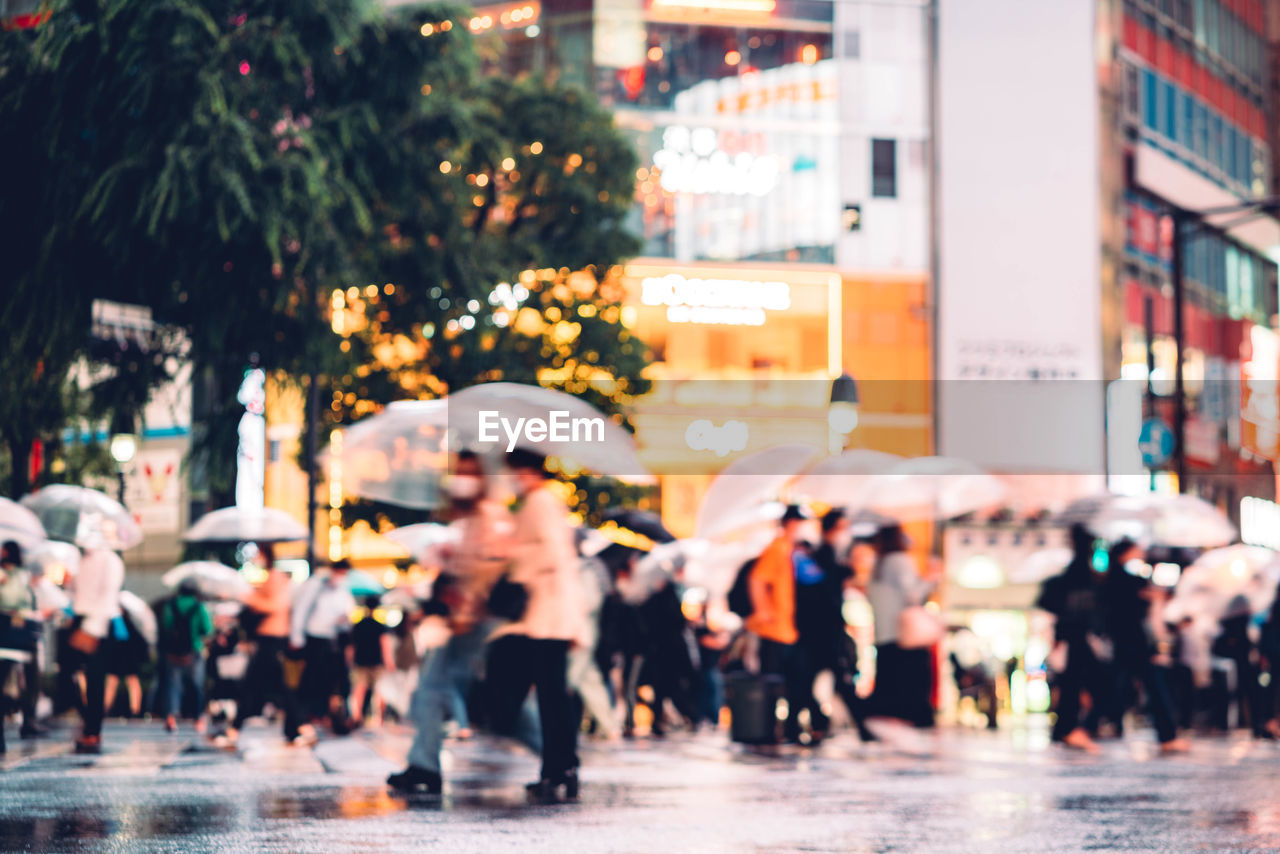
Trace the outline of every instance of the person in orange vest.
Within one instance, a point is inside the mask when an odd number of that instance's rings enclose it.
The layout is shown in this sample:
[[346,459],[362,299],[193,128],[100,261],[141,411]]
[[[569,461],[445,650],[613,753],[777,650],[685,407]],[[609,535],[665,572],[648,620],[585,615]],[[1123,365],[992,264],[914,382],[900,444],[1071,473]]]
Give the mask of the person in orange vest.
[[797,643],[799,636],[795,621],[795,580],[797,572],[804,572],[813,561],[802,535],[805,522],[811,517],[801,506],[793,505],[787,507],[781,520],[779,533],[759,557],[749,577],[749,587],[753,611],[746,621],[746,628],[760,639],[759,661],[761,675],[777,675],[785,680],[785,694],[789,711],[783,734],[790,741],[799,740],[800,730],[798,714],[811,692],[813,683],[805,684],[805,671]]

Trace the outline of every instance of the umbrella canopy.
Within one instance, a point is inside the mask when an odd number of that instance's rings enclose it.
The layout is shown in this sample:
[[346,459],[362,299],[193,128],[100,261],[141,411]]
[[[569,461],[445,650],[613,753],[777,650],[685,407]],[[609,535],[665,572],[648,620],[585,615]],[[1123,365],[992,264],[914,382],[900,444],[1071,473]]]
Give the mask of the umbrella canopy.
[[[697,537],[707,539],[721,538],[744,526],[759,524],[762,520],[758,511],[762,506],[770,508],[764,515],[763,522],[776,521],[785,509],[777,500],[786,486],[816,460],[821,452],[812,446],[800,444],[784,444],[760,450],[734,460],[714,479],[704,495],[696,517],[695,532]],[[778,509],[776,516],[771,515],[775,505]]]
[[121,590],[118,601],[121,611],[127,614],[131,622],[148,644],[156,645],[158,637],[158,626],[154,611],[148,604],[135,594],[126,590]]
[[437,523],[419,523],[400,527],[386,533],[385,537],[405,549],[414,559],[424,560],[430,552],[448,544],[456,543],[459,538],[458,530],[448,525]]
[[14,540],[26,550],[46,540],[47,536],[45,529],[39,518],[29,509],[9,499],[0,497],[0,542]]
[[905,460],[895,465],[887,472],[871,479],[857,503],[904,521],[948,519],[996,505],[1005,497],[1006,489],[1003,483],[974,464],[961,459],[932,456]]
[[[590,404],[567,393],[532,385],[498,382],[468,387],[448,397],[448,425],[459,446],[473,446],[492,451],[505,451],[513,447],[532,451],[570,463],[593,473],[635,483],[653,483],[653,478],[645,470],[637,455],[634,438],[627,430]],[[530,436],[528,430],[516,429],[522,418],[527,424],[536,420],[543,422],[545,437]]]
[[677,540],[657,546],[638,560],[633,570],[629,585],[619,587],[624,599],[633,604],[639,604],[661,587],[663,583],[670,581],[675,571],[684,565],[691,555],[705,552],[711,545],[705,541],[694,539]]
[[162,577],[162,583],[169,588],[176,588],[188,579],[193,580],[203,595],[210,598],[231,600],[238,599],[248,594],[252,589],[250,583],[234,568],[212,561],[193,561],[180,564],[166,572]]
[[1038,550],[1024,558],[1007,576],[1008,582],[1019,584],[1038,584],[1062,572],[1073,559],[1073,551],[1067,547],[1051,547]]
[[345,582],[348,588],[354,596],[380,596],[386,592],[386,588],[369,573],[359,570],[348,570]]
[[1280,580],[1280,555],[1269,549],[1253,546],[1235,545],[1208,551],[1183,571],[1166,611],[1166,616],[1203,616],[1218,619],[1243,613],[1257,614],[1271,608]]
[[34,546],[28,553],[28,565],[44,574],[59,578],[64,574],[73,576],[79,571],[81,552],[72,544],[59,541],[47,540]]
[[70,485],[51,485],[23,498],[20,504],[37,516],[51,539],[60,540],[88,548],[104,548],[117,551],[129,549],[141,543],[143,539],[141,528],[122,504],[99,491],[83,487]]
[[444,399],[421,401],[399,401],[389,404],[380,412],[355,424],[343,432],[340,446],[331,446],[330,453],[340,453],[343,472],[343,489],[349,495],[416,509],[430,510],[442,506],[444,501],[440,487],[441,477],[448,467],[448,449],[449,405]]
[[657,544],[669,543],[675,541],[675,537],[665,526],[658,515],[651,512],[633,509],[614,509],[605,513],[604,517],[607,522],[612,522],[617,528],[632,532]]
[[706,589],[713,595],[719,596],[728,592],[742,565],[747,561],[758,557],[773,537],[773,531],[761,530],[745,539],[729,543],[710,543],[707,549],[689,555],[686,559],[684,570],[686,584]]
[[1235,527],[1217,507],[1195,496],[1150,493],[1141,495],[1120,495],[1106,494],[1077,499],[1054,518],[1054,523],[1065,526],[1080,523],[1100,537],[1113,541],[1126,537],[1167,546],[1190,548],[1212,548],[1231,543],[1238,536]]
[[846,506],[856,503],[867,488],[872,477],[890,472],[894,466],[903,462],[903,458],[893,454],[865,449],[853,449],[820,461],[790,484],[787,492],[797,500],[821,503],[832,506]]
[[252,509],[233,506],[213,511],[202,516],[186,533],[183,538],[186,542],[278,542],[305,541],[310,536],[307,528],[285,512],[270,508]]

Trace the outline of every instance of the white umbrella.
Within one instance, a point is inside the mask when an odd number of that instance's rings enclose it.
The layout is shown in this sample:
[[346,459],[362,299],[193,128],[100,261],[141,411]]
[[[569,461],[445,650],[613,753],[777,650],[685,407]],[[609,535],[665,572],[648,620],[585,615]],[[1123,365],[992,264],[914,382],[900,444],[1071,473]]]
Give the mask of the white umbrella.
[[844,506],[856,502],[865,490],[870,478],[887,473],[896,465],[903,462],[903,458],[893,454],[866,449],[853,449],[820,461],[791,483],[788,493],[797,499],[835,506]]
[[51,485],[23,498],[21,504],[37,516],[51,539],[71,542],[82,547],[105,548],[118,551],[132,548],[143,541],[143,532],[126,507],[99,491],[72,485]]
[[[349,495],[422,510],[438,508],[443,502],[439,480],[448,467],[448,448],[449,406],[445,400],[394,401],[377,414],[356,423],[341,434],[340,454],[344,491]],[[331,446],[330,453],[336,453],[340,448]]]
[[458,530],[448,525],[437,523],[420,523],[400,527],[384,534],[385,537],[405,549],[414,559],[423,560],[434,551],[447,544],[457,543],[459,537]]
[[996,505],[1003,499],[1007,491],[1003,483],[974,464],[961,459],[933,456],[909,459],[894,465],[887,473],[871,478],[856,503],[905,521],[948,519]]
[[1054,520],[1061,525],[1082,524],[1099,537],[1113,541],[1126,537],[1174,547],[1211,548],[1231,543],[1238,536],[1235,527],[1217,507],[1195,496],[1149,493],[1141,495],[1104,495],[1087,497],[1073,502]]
[[[696,537],[707,539],[722,537],[737,529],[764,521],[777,521],[785,507],[777,502],[786,485],[807,468],[820,454],[819,450],[809,445],[797,444],[784,444],[763,449],[736,459],[722,470],[707,489],[700,504],[695,523]],[[776,507],[778,515],[771,515]]]
[[26,550],[47,539],[47,535],[44,527],[35,513],[18,503],[6,498],[0,497],[0,541],[15,540]]
[[1009,582],[1019,584],[1037,584],[1063,572],[1074,556],[1072,550],[1067,547],[1050,547],[1035,551],[1023,559],[1007,576]]
[[1280,579],[1280,557],[1272,550],[1255,546],[1235,545],[1207,551],[1183,571],[1166,611],[1166,616],[1208,616],[1217,619],[1234,615],[1231,610],[1246,601],[1250,613],[1260,613],[1268,609],[1274,600]]
[[149,645],[156,645],[158,638],[158,627],[155,613],[149,605],[134,593],[123,589],[119,594],[118,600],[120,608],[130,619],[134,626]]
[[746,539],[729,543],[713,543],[702,552],[690,555],[685,564],[685,580],[688,585],[704,588],[714,595],[723,595],[728,592],[742,565],[747,561],[758,557],[774,536],[773,531],[761,530]]
[[[60,577],[63,573],[73,576],[79,571],[81,551],[73,544],[52,540],[47,540],[34,546],[28,553],[28,563],[45,575],[55,574]],[[60,568],[62,572],[50,572]]]
[[252,509],[233,506],[213,511],[202,516],[184,535],[183,539],[188,542],[278,542],[305,541],[310,536],[307,528],[285,512],[270,508]]
[[[489,451],[506,451],[511,447],[529,450],[570,463],[587,471],[633,483],[654,483],[639,459],[633,435],[592,405],[567,393],[532,385],[498,382],[471,386],[448,396],[449,430],[458,447],[474,446]],[[522,418],[526,424],[541,420],[542,428],[536,436],[526,429],[516,430]]]
[[246,595],[252,590],[252,586],[235,568],[213,561],[193,561],[180,564],[167,571],[161,578],[162,583],[168,588],[176,588],[189,579],[194,580],[202,594],[210,598],[234,600]]

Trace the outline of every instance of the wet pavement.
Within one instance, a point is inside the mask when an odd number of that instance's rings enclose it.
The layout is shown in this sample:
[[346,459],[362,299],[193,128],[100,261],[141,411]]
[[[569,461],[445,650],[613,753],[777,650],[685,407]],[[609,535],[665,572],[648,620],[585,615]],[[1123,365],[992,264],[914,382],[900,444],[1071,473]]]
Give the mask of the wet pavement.
[[522,785],[536,775],[536,760],[517,749],[484,739],[450,746],[445,798],[393,796],[381,783],[407,749],[409,731],[395,728],[322,742],[311,749],[286,747],[267,729],[248,729],[237,753],[209,750],[190,732],[168,735],[156,724],[114,724],[107,729],[103,756],[79,757],[69,753],[66,732],[33,743],[12,739],[0,773],[0,849],[8,851],[245,851],[640,852],[949,852],[1127,850],[1280,850],[1280,747],[1239,738],[1202,739],[1186,757],[1159,758],[1148,735],[1108,744],[1101,758],[1063,753],[1037,727],[997,732],[942,730],[908,754],[839,737],[813,751],[787,749],[772,755],[744,752],[716,733],[584,748],[583,800],[573,805],[535,806],[526,803]]

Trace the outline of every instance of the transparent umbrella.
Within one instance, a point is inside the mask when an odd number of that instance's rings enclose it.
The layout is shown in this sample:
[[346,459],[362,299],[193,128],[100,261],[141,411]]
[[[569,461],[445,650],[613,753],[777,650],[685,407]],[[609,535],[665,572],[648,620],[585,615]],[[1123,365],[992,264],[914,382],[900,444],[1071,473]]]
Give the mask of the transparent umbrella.
[[44,527],[35,513],[18,503],[6,498],[0,497],[0,541],[14,540],[26,550],[46,540],[47,534]]
[[74,485],[51,485],[23,498],[20,504],[37,516],[51,539],[74,543],[82,547],[105,548],[118,551],[131,548],[141,543],[143,539],[141,528],[122,504],[99,491]]
[[1233,611],[1247,608],[1249,613],[1258,614],[1272,606],[1280,579],[1280,555],[1270,549],[1244,545],[1236,545],[1207,551],[1183,571],[1165,613],[1166,617],[1203,616],[1215,619],[1236,615]]
[[213,511],[202,516],[184,535],[183,539],[188,542],[254,542],[258,543],[304,541],[310,536],[307,528],[285,512],[270,508],[252,509],[233,506]]
[[1237,536],[1236,528],[1217,507],[1195,496],[1150,493],[1141,495],[1119,495],[1107,494],[1083,498],[1073,502],[1054,518],[1054,523],[1065,526],[1081,523],[1099,537],[1114,541],[1125,537],[1172,547],[1199,548],[1213,548],[1231,543]]
[[835,506],[847,506],[857,502],[865,492],[871,478],[890,472],[894,466],[903,462],[903,458],[893,454],[865,449],[853,449],[820,461],[790,484],[787,493],[799,500],[805,500]]
[[235,568],[212,561],[192,561],[177,565],[165,573],[160,580],[166,587],[176,588],[188,579],[193,580],[203,595],[215,599],[238,599],[252,591],[252,586]]
[[135,594],[126,590],[121,590],[118,601],[121,610],[127,614],[133,624],[149,645],[156,645],[158,637],[158,628],[155,613],[147,603]]
[[939,520],[951,518],[997,505],[1008,492],[1003,483],[971,462],[955,458],[932,456],[905,460],[896,464],[887,472],[870,479],[865,489],[855,503],[894,517],[901,521]]
[[778,500],[785,487],[817,459],[822,451],[807,444],[785,444],[767,448],[742,456],[726,466],[712,482],[701,500],[695,523],[695,536],[705,539],[715,539],[731,533],[736,529],[757,524],[761,521],[777,521],[785,508]]
[[448,465],[448,446],[449,406],[445,400],[399,401],[389,404],[379,413],[356,423],[341,434],[341,445],[330,446],[329,453],[338,454],[342,465],[343,489],[348,495],[423,510],[438,508],[444,503],[440,487],[441,478]]
[[415,559],[421,561],[430,555],[432,551],[457,542],[459,538],[458,530],[448,525],[437,523],[420,523],[399,527],[384,534],[385,537],[403,548]]
[[1049,547],[1034,552],[1022,560],[1008,574],[1008,582],[1020,584],[1038,584],[1062,572],[1072,560],[1073,554],[1071,549],[1066,547]]

